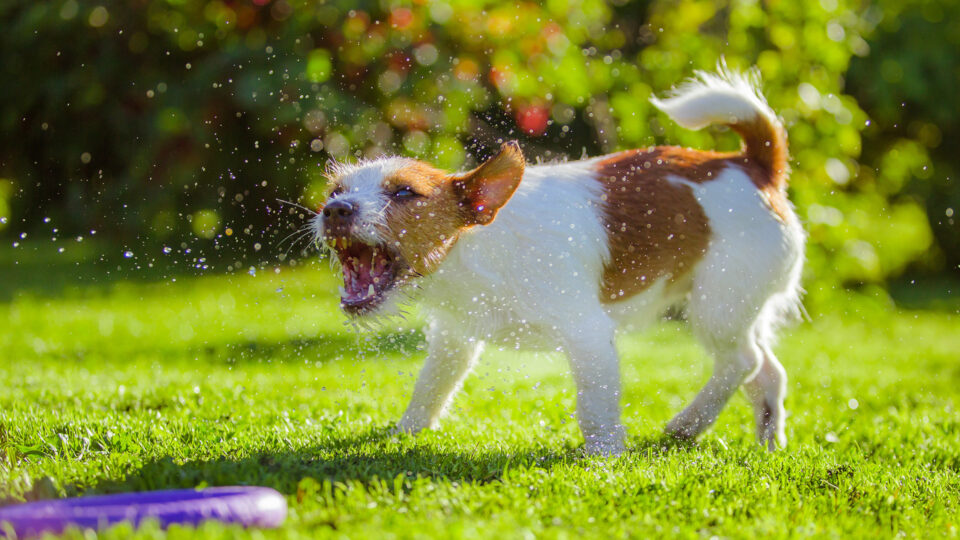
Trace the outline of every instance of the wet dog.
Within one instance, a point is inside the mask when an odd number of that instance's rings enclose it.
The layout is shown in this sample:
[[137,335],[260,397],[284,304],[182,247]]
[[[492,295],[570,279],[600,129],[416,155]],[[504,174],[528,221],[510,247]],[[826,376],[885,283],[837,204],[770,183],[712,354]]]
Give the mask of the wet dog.
[[574,162],[527,165],[516,141],[503,144],[498,154],[471,171],[451,174],[414,159],[390,157],[332,168],[332,191],[312,224],[316,238],[333,251],[343,272],[341,307],[356,319],[392,313],[414,288],[428,320],[428,356],[398,430],[414,432],[433,427],[479,357],[485,343],[514,345],[543,344],[567,354],[578,391],[577,416],[589,453],[618,454],[625,448],[620,415],[621,385],[615,331],[641,327],[672,307],[683,305],[694,333],[714,358],[714,373],[692,403],[670,421],[665,430],[676,437],[694,438],[711,425],[734,392],[743,384],[754,407],[758,439],[771,449],[784,444],[786,374],[770,348],[780,322],[798,309],[805,236],[785,192],[789,170],[786,131],[759,91],[757,78],[721,69],[716,74],[700,73],[666,98],[651,101],[681,126],[696,130],[712,124],[728,125],[742,137],[743,150],[731,154],[666,146],[626,151]]

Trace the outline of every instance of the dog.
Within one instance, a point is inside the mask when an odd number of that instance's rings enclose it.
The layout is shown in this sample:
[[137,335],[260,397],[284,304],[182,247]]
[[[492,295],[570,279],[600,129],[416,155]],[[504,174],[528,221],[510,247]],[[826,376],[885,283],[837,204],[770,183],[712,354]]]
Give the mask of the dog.
[[580,161],[527,165],[517,142],[504,142],[497,154],[469,172],[448,173],[423,162],[402,157],[388,157],[351,164],[336,164],[328,171],[333,189],[309,227],[342,268],[341,308],[358,321],[390,314],[415,296],[427,318],[428,353],[409,405],[395,429],[412,433],[434,427],[486,345],[545,347],[566,353],[577,388],[577,416],[588,454],[615,455],[623,452],[625,435],[620,418],[621,386],[615,332],[639,328],[681,305],[695,335],[714,358],[713,374],[691,403],[666,425],[666,434],[692,440],[712,425],[730,397],[743,385],[754,408],[758,441],[771,450],[784,446],[786,374],[771,349],[778,327],[799,310],[805,234],[785,191],[789,172],[786,130],[759,90],[759,76],[727,70],[722,64],[716,73],[700,72],[666,97],[650,102],[682,127],[695,130],[714,124],[728,126],[742,138],[742,151],[728,153],[664,146],[624,151]]

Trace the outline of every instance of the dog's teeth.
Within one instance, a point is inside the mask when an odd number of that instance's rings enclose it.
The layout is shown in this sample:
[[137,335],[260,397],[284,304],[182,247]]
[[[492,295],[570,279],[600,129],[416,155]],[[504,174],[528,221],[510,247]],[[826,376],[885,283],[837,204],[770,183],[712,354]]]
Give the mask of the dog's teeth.
[[368,296],[373,296],[375,293],[375,289],[373,284],[370,284],[368,288]]

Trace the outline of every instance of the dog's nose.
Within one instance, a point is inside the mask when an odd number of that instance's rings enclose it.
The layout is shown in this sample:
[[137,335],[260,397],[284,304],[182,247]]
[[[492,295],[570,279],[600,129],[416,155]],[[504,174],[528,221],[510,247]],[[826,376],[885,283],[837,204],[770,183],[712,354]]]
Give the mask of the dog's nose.
[[354,208],[352,204],[344,200],[335,200],[324,206],[323,213],[324,217],[328,219],[343,219],[352,216],[354,212]]

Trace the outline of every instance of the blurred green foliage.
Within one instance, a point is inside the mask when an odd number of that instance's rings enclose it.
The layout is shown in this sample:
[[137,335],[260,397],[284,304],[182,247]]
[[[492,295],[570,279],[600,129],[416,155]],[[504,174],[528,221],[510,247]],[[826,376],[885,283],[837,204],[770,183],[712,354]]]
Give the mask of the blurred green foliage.
[[960,112],[953,92],[960,82],[957,5],[943,1],[843,0],[650,0],[646,1],[550,0],[541,4],[456,0],[432,2],[267,0],[191,2],[183,0],[7,1],[0,6],[0,55],[5,81],[0,87],[0,225],[10,235],[52,228],[72,234],[96,230],[126,243],[148,241],[228,242],[237,248],[279,240],[290,217],[278,212],[277,197],[317,205],[326,161],[401,152],[453,169],[470,165],[506,138],[519,138],[529,159],[556,159],[664,143],[733,150],[739,144],[733,133],[717,130],[690,132],[678,128],[648,104],[648,98],[673,86],[696,69],[711,69],[722,55],[734,67],[759,66],[769,101],[788,125],[793,157],[792,196],[811,236],[810,277],[823,283],[881,283],[907,269],[957,272],[960,241],[952,212],[960,210],[960,188],[954,180]]
[[957,222],[960,212],[960,184],[956,181],[960,168],[957,151],[960,146],[960,99],[955,95],[960,84],[960,3],[917,0],[882,0],[867,13],[867,17],[877,22],[869,55],[854,59],[848,72],[847,89],[871,115],[872,123],[864,132],[865,143],[858,180],[860,189],[871,189],[887,199],[918,201],[925,210],[936,239],[935,249],[922,262],[929,269],[947,268],[956,274],[960,268],[960,227]]

